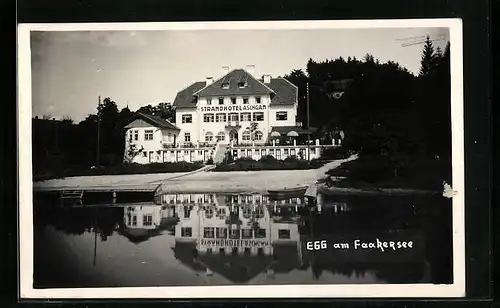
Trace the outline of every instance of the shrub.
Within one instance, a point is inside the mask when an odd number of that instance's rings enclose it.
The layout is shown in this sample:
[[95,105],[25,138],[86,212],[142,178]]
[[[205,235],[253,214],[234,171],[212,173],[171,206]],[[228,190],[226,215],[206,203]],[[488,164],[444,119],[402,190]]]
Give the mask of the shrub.
[[266,162],[269,163],[276,162],[277,160],[274,156],[270,155],[264,155],[266,156],[262,156],[259,161],[266,163]]
[[354,152],[345,147],[337,147],[335,148],[324,148],[321,154],[321,159],[328,159],[332,160],[345,159],[352,155],[353,153]]
[[287,157],[286,156],[285,161],[288,162],[292,161],[294,162],[299,161],[298,157],[296,155],[292,155]]
[[213,159],[211,156],[207,161],[206,163],[209,165],[215,164],[214,163]]

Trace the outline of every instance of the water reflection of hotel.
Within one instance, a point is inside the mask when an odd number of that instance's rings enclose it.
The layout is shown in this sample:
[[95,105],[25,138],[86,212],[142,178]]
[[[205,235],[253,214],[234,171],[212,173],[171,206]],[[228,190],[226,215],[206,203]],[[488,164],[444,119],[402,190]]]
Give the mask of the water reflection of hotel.
[[173,249],[177,258],[195,270],[202,272],[217,272],[232,281],[245,282],[263,271],[272,272],[281,269],[287,271],[300,266],[301,252],[298,209],[302,202],[301,198],[292,198],[287,200],[273,201],[266,196],[255,194],[237,194],[229,195],[207,194],[163,194],[161,198],[161,203],[172,209],[171,215],[178,216],[179,220],[175,227],[175,245]]

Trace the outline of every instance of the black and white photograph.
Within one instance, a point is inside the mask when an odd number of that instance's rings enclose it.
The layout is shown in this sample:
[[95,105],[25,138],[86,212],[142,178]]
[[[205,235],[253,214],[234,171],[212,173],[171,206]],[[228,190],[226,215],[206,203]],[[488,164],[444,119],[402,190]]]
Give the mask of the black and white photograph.
[[54,24],[20,24],[19,29],[19,98],[18,102],[20,205],[20,260],[21,298],[240,298],[465,297],[464,182],[462,56],[462,27],[460,19],[395,20],[204,22]]

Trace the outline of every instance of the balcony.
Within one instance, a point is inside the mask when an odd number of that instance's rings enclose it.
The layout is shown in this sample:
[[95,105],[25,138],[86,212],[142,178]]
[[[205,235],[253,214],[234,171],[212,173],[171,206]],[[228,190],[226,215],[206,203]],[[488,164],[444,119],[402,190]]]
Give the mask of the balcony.
[[241,128],[240,122],[238,121],[228,121],[225,126],[227,128],[233,128],[237,129]]

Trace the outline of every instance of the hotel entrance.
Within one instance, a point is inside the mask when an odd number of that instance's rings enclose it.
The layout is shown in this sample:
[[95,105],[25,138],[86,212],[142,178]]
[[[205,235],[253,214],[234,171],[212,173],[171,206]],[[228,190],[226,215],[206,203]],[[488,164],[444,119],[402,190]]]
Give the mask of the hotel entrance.
[[230,143],[233,142],[235,142],[232,144],[238,144],[238,134],[237,130],[233,129],[229,132],[229,139]]

